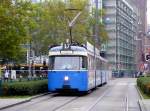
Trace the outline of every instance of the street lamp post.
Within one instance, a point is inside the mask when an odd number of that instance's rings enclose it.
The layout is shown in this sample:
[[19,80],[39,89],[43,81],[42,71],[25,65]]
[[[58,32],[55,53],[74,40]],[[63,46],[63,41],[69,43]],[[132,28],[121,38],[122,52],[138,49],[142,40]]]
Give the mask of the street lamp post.
[[98,38],[98,0],[95,0],[95,4],[96,8],[95,13],[95,22],[96,20],[95,29],[95,30],[94,34],[95,32],[94,36],[95,34],[94,39],[94,63],[95,77],[95,88],[96,86],[96,46]]
[[29,76],[28,74],[28,79],[31,79],[31,39],[29,43],[28,58],[28,70]]

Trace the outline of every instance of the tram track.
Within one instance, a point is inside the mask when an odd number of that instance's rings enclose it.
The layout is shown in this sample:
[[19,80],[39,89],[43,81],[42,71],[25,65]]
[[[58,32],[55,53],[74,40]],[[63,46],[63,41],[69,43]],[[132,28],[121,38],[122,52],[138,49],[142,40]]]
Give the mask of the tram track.
[[[95,101],[86,111],[95,111],[95,106],[96,108],[101,101],[102,103],[104,99],[105,101],[105,99],[116,86],[115,84],[114,86],[108,89]],[[121,103],[124,104],[121,111],[128,111],[128,102],[126,101],[127,99],[126,95],[125,97],[121,97],[126,99],[121,99],[123,100],[119,102],[123,102]],[[126,88],[128,88],[128,85],[126,85]],[[126,91],[127,93],[127,90]]]
[[135,97],[138,97],[134,91],[135,91],[135,86],[131,84],[129,79],[128,81],[125,79],[126,80],[122,79],[109,84],[106,86],[98,88],[91,93],[87,95],[82,96],[82,97],[78,95],[72,95],[69,93],[64,95],[55,93],[48,94],[38,98],[33,99],[29,102],[3,110],[2,111],[46,111],[100,111],[98,110],[107,111],[140,111],[138,106],[137,106]]
[[49,109],[49,111],[56,111],[63,107],[64,106],[72,102],[78,98],[78,96],[66,96],[55,93],[54,94],[52,93],[50,94],[41,96],[41,97],[31,99],[29,102],[21,104],[17,106],[10,107],[2,110],[3,111],[21,111],[19,110],[24,111],[42,111],[42,109]]
[[129,111],[129,105],[128,96],[126,96],[125,99],[125,110],[123,111]]
[[[34,97],[30,99],[32,100],[28,102],[33,102],[35,103],[29,105],[33,105],[41,102],[44,101],[54,98],[57,94],[56,93],[52,93],[38,97]],[[34,102],[35,100],[36,102]],[[47,97],[48,96],[50,97]],[[36,100],[37,100],[38,101],[36,101]]]
[[[72,102],[77,99],[79,98],[77,97],[72,97],[68,95],[69,96],[65,96],[58,94],[53,94],[51,98],[49,100],[47,99],[50,103],[51,100],[52,103],[55,102],[57,104],[59,102],[60,102],[59,105],[56,105],[53,109],[52,106],[53,108],[53,104],[52,104],[49,104],[49,111],[57,111],[66,105]],[[44,100],[40,102],[46,102]]]
[[78,97],[76,97],[74,98],[69,101],[68,101],[60,106],[52,110],[53,111],[59,111],[59,109],[60,109],[66,105],[78,99]]
[[92,111],[93,108],[103,99],[106,94],[110,92],[111,88],[107,89],[95,102],[86,110],[88,111]]
[[100,109],[104,111],[140,111],[139,105],[137,104],[138,96],[135,89],[133,88],[135,88],[135,84],[131,83],[133,82],[127,81],[129,82],[125,81],[122,81],[116,84],[112,87],[111,88],[108,92],[109,93],[105,92],[101,97],[100,96],[97,100],[88,110],[89,111],[96,111]]

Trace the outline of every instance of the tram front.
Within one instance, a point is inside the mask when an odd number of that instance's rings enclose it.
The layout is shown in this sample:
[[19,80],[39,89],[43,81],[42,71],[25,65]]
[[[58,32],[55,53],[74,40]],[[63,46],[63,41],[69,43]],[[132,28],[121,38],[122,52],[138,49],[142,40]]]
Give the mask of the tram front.
[[87,53],[85,48],[77,46],[73,46],[69,49],[67,50],[63,50],[61,46],[56,46],[58,47],[52,48],[49,52],[49,65],[48,82],[48,87],[49,91],[56,92],[67,91],[87,91],[88,87],[87,80],[88,82],[87,75]]

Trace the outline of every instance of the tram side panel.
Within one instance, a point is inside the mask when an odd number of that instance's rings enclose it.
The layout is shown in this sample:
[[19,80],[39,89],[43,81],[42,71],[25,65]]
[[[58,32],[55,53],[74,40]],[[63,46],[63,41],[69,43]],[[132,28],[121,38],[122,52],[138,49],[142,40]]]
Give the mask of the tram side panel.
[[106,72],[106,82],[108,83],[111,78],[112,80],[111,75],[112,77],[112,71],[108,70]]
[[[102,60],[98,59],[95,61],[97,62],[96,65],[96,71],[94,70],[93,65],[94,63],[92,61],[93,57],[91,56],[89,56],[88,67],[88,73],[89,71],[88,76],[88,88],[89,90],[101,85],[107,82],[108,81],[107,78],[108,75],[107,70],[104,70],[104,62]],[[95,74],[96,72],[96,76]],[[96,83],[95,81],[96,79]]]
[[88,70],[88,90],[95,88],[95,71],[93,70]]
[[101,70],[96,70],[96,86],[100,86],[102,81],[101,74]]
[[[103,85],[104,84],[108,82],[109,78],[109,71],[105,70],[97,70],[96,73],[96,77],[95,75],[95,71],[93,70],[94,71],[89,71],[88,82],[88,90],[95,88],[95,87]],[[95,79],[96,81],[96,86],[95,85]]]
[[95,88],[95,75],[94,64],[95,60],[94,62],[94,56],[89,54],[88,55],[88,59],[87,57],[88,64],[88,68],[87,66],[88,70],[88,90]]

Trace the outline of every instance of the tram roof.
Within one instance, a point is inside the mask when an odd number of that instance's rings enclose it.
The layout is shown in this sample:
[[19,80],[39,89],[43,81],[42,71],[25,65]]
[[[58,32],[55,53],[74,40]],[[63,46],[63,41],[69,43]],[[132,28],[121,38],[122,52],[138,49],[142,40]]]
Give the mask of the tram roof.
[[57,46],[52,48],[51,47],[50,51],[54,51],[55,52],[65,50],[78,51],[87,51],[86,48],[79,46],[70,46],[70,48],[66,49],[63,48],[63,46]]
[[[68,54],[75,55],[77,54],[78,55],[83,55],[87,56],[87,53],[91,54],[89,55],[94,55],[94,46],[88,42],[87,42],[85,46],[78,46],[78,45],[67,47],[69,48],[64,48],[64,46],[60,45],[61,46],[57,46],[50,48],[49,53],[51,55],[60,55],[60,54],[62,55],[65,54],[63,55],[67,54],[68,53],[61,53],[63,51],[72,51],[75,53],[70,52],[72,53],[67,52],[69,53]],[[98,57],[102,60],[106,62],[108,62],[108,60],[100,56],[100,51],[96,48],[95,52],[97,57]]]

